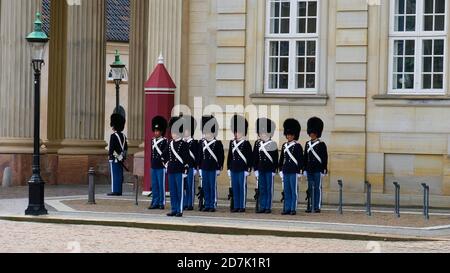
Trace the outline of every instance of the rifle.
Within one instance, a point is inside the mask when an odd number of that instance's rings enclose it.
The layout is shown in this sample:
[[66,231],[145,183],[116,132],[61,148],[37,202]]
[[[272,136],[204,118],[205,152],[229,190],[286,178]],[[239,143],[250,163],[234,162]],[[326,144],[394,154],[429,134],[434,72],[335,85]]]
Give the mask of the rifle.
[[126,159],[126,157],[122,154],[119,155],[115,150],[113,154],[114,157],[121,166],[128,172],[130,172],[128,168],[125,166],[124,162]]
[[256,202],[255,211],[258,212],[260,208],[260,199],[259,201],[260,197],[259,184],[259,178],[256,178],[256,183],[255,194],[254,198]]
[[126,172],[130,172],[130,171],[125,165],[123,161],[119,161],[120,165],[123,167]]
[[230,211],[233,211],[234,209],[234,199],[233,195],[232,180],[230,176],[230,185],[229,190],[228,199],[230,202]]
[[201,175],[199,176],[200,184],[198,188],[199,191],[197,195],[199,202],[199,211],[201,211],[203,210],[205,206],[204,202],[205,194],[203,188],[202,180],[202,176]]

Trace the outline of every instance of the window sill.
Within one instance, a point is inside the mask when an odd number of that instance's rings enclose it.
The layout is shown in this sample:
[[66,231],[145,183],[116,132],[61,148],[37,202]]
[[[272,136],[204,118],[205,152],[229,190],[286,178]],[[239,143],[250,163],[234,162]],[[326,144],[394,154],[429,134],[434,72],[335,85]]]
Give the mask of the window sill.
[[450,106],[450,96],[444,95],[440,95],[436,96],[432,95],[376,95],[372,97],[372,98],[377,106],[401,106],[405,107],[410,106],[419,107],[442,106]]
[[312,95],[304,94],[282,94],[262,93],[258,93],[250,95],[251,102],[256,105],[271,105],[273,104],[287,106],[326,106],[329,98],[327,95],[322,95],[310,94]]

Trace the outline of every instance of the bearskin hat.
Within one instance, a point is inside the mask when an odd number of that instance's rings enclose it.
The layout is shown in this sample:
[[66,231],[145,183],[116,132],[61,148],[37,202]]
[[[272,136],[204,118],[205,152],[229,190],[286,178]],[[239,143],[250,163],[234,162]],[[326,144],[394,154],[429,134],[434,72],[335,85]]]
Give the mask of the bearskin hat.
[[182,117],[172,117],[169,122],[169,125],[171,133],[174,133],[182,135],[184,131],[183,124],[183,120],[180,118]]
[[164,134],[165,136],[167,129],[168,125],[167,121],[164,117],[158,116],[157,116],[153,118],[152,123],[152,131],[154,132],[157,130],[161,132],[163,136]]
[[211,133],[215,135],[216,136],[218,135],[219,127],[219,125],[216,118],[214,116],[210,115],[211,116],[203,116],[202,119],[202,131],[204,134],[209,133]]
[[247,120],[242,116],[238,115],[234,115],[232,118],[231,123],[231,129],[233,133],[239,133],[237,132],[244,134],[245,136],[248,134],[248,130],[249,124]]
[[125,119],[123,116],[117,113],[113,113],[115,114],[112,114],[111,119],[110,126],[116,130],[116,131],[120,132],[124,131],[125,127],[126,120]]
[[319,139],[320,137],[321,139],[324,128],[324,124],[323,122],[320,118],[316,117],[312,117],[314,118],[309,119],[308,123],[308,127],[307,132],[309,136],[311,133],[315,133]]
[[284,134],[285,136],[290,135],[294,135],[294,138],[297,142],[299,140],[301,131],[301,126],[299,122],[295,119],[287,119],[284,123],[283,128],[284,126]]
[[257,121],[256,128],[257,126],[257,134],[260,135],[264,133],[266,133],[270,135],[272,138],[275,133],[276,128],[276,124],[271,120],[267,118],[259,118]]
[[193,116],[187,116],[181,115],[180,117],[182,118],[183,122],[183,126],[185,131],[189,130],[191,137],[195,134],[195,131],[197,127],[197,122]]

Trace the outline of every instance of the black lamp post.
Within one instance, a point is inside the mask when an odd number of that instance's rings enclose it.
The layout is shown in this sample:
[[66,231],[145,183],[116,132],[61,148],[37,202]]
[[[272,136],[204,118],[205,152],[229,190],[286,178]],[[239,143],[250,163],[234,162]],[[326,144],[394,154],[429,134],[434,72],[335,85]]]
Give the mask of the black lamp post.
[[44,64],[44,57],[46,46],[49,40],[46,34],[42,30],[42,22],[40,13],[36,13],[36,20],[34,24],[34,31],[27,36],[26,39],[29,43],[31,47],[32,61],[32,65],[34,72],[34,87],[35,91],[34,98],[34,147],[32,171],[32,176],[29,182],[29,205],[24,214],[28,215],[36,216],[48,214],[44,202],[44,187],[45,183],[42,178],[40,172],[40,94],[41,69]]
[[120,60],[120,55],[118,51],[116,49],[115,60],[110,66],[111,68],[110,75],[115,84],[116,88],[116,107],[114,111],[114,113],[120,113],[120,85],[122,81],[126,76],[127,72],[125,64]]

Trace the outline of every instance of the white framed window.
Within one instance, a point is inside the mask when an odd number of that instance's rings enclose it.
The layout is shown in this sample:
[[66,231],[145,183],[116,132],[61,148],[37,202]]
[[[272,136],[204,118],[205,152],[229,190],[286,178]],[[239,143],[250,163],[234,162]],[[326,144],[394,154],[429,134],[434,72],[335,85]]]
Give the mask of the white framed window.
[[390,31],[389,78],[389,94],[422,95],[442,95],[446,93],[447,79],[447,71],[446,67],[447,57],[447,5],[446,0],[390,0]]
[[320,0],[266,0],[266,31],[265,40],[266,46],[265,53],[265,93],[297,93],[314,94],[318,93],[319,79],[319,29]]

